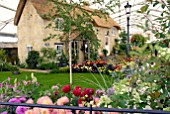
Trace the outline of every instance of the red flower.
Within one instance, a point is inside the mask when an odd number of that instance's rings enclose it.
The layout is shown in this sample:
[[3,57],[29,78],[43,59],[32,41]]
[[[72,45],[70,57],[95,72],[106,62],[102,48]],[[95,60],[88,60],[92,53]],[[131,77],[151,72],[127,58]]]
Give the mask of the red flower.
[[81,94],[81,87],[80,86],[76,86],[73,91],[73,94],[76,96],[80,96]]
[[67,93],[68,93],[72,90],[71,89],[70,85],[66,85],[62,88],[62,92]]
[[81,97],[78,99],[78,104],[82,104],[82,100],[83,101]]
[[58,95],[59,93],[60,92],[56,91],[55,90],[54,95]]
[[84,89],[85,95],[86,93],[89,97],[89,95],[93,95],[94,93],[94,89],[92,88],[86,88]]

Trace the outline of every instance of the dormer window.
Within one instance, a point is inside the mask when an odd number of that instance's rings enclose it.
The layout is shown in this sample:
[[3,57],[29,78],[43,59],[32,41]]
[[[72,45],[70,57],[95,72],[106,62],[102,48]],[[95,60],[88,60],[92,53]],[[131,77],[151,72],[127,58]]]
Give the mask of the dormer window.
[[117,28],[116,27],[112,27],[112,35],[116,35]]
[[61,18],[56,18],[55,23],[55,29],[58,30],[62,30],[64,28],[62,27],[63,19]]

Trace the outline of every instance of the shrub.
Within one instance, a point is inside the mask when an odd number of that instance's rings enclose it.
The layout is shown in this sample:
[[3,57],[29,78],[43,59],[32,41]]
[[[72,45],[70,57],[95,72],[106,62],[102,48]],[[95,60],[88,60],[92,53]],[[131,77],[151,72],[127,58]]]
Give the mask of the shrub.
[[27,57],[26,62],[28,66],[28,68],[36,68],[38,64],[39,58],[40,58],[39,53],[38,51],[30,51],[28,54],[28,59]]
[[143,35],[139,34],[134,34],[131,38],[131,40],[130,40],[132,44],[132,45],[139,46],[143,46],[147,39],[147,37],[146,39]]
[[56,63],[52,62],[50,63],[43,63],[37,68],[44,70],[53,69],[57,68],[57,67]]
[[1,66],[0,67],[1,67],[1,71],[18,71],[18,68],[10,63],[5,63]]
[[65,66],[67,67],[63,67],[54,69],[49,73],[69,73],[69,67]]

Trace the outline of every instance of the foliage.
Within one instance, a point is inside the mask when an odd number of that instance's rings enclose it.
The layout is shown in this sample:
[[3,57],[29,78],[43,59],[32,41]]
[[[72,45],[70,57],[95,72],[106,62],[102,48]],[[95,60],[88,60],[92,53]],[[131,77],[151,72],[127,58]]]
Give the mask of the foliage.
[[146,39],[143,35],[139,34],[136,34],[132,35],[132,36],[130,40],[132,45],[135,46],[139,46],[140,47],[144,45],[147,39],[147,37]]
[[68,56],[67,58],[66,54],[64,54],[63,50],[61,56],[57,57],[58,61],[59,61],[58,66],[59,67],[64,67],[68,65]]
[[18,71],[18,68],[10,63],[4,63],[1,69],[1,71]]
[[51,48],[42,48],[40,52],[42,53],[42,62],[44,62],[44,61],[48,63],[50,62],[51,63],[56,63],[57,61],[57,53],[55,49]]
[[[161,10],[160,16],[155,19],[155,22],[156,20],[159,24],[159,26],[157,27],[153,26],[153,28],[154,28],[152,32],[155,34],[155,37],[160,38],[166,38],[166,35],[170,34],[170,1],[168,0],[163,0],[159,1],[155,0],[147,0],[147,1],[144,6],[143,6],[139,9],[141,10],[137,12],[141,13],[145,13],[145,11],[148,15],[152,12],[151,11],[149,8],[150,4],[151,5],[156,8],[157,7],[161,8],[160,12]],[[148,19],[147,22],[149,22],[153,24],[151,20]]]
[[0,50],[0,61],[5,61],[6,57],[5,50],[1,49]]
[[5,52],[3,49],[0,49],[0,71],[2,71],[4,66],[6,57]]
[[[13,83],[9,77],[7,77],[9,78],[0,83],[0,102],[18,102],[18,103],[20,102],[19,99],[24,102],[27,98],[33,98],[33,99],[37,98],[38,94],[39,83],[37,82],[37,78],[36,78],[33,73],[31,76],[31,80],[27,80],[27,77],[26,80],[17,80],[17,78],[16,78]],[[3,108],[1,107],[0,111],[3,112],[1,111],[9,108],[9,107],[4,106]]]
[[38,69],[45,70],[54,69],[58,67],[56,63],[52,62],[50,63],[41,63],[38,67]]
[[114,46],[117,46],[112,49],[116,52],[112,52],[114,53],[118,53],[117,54],[121,52],[125,52],[126,48],[126,42],[127,34],[125,30],[124,30],[120,32],[119,37],[120,38],[115,39],[116,45]]
[[40,60],[39,52],[37,51],[30,51],[28,54],[28,56],[26,60],[26,62],[28,66],[28,68],[36,68],[38,64],[39,58]]
[[52,69],[50,73],[69,73],[69,67],[67,66],[65,67],[60,67],[56,69]]

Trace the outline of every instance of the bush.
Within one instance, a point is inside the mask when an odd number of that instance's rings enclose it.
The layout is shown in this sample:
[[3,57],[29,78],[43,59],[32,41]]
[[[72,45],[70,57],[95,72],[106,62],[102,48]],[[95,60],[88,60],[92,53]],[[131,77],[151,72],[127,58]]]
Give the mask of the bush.
[[27,67],[26,63],[23,63],[16,65],[21,68],[27,68]]
[[57,68],[57,64],[53,62],[51,63],[42,63],[38,68],[42,70],[46,70],[53,69]]
[[18,71],[18,68],[10,63],[4,63],[4,64],[0,66],[1,67],[1,71]]
[[50,73],[69,73],[69,67],[60,67],[62,68],[57,68],[52,70]]
[[26,62],[28,66],[28,68],[36,68],[38,64],[39,58],[40,58],[39,53],[38,51],[30,51],[28,54],[28,59],[27,57]]

